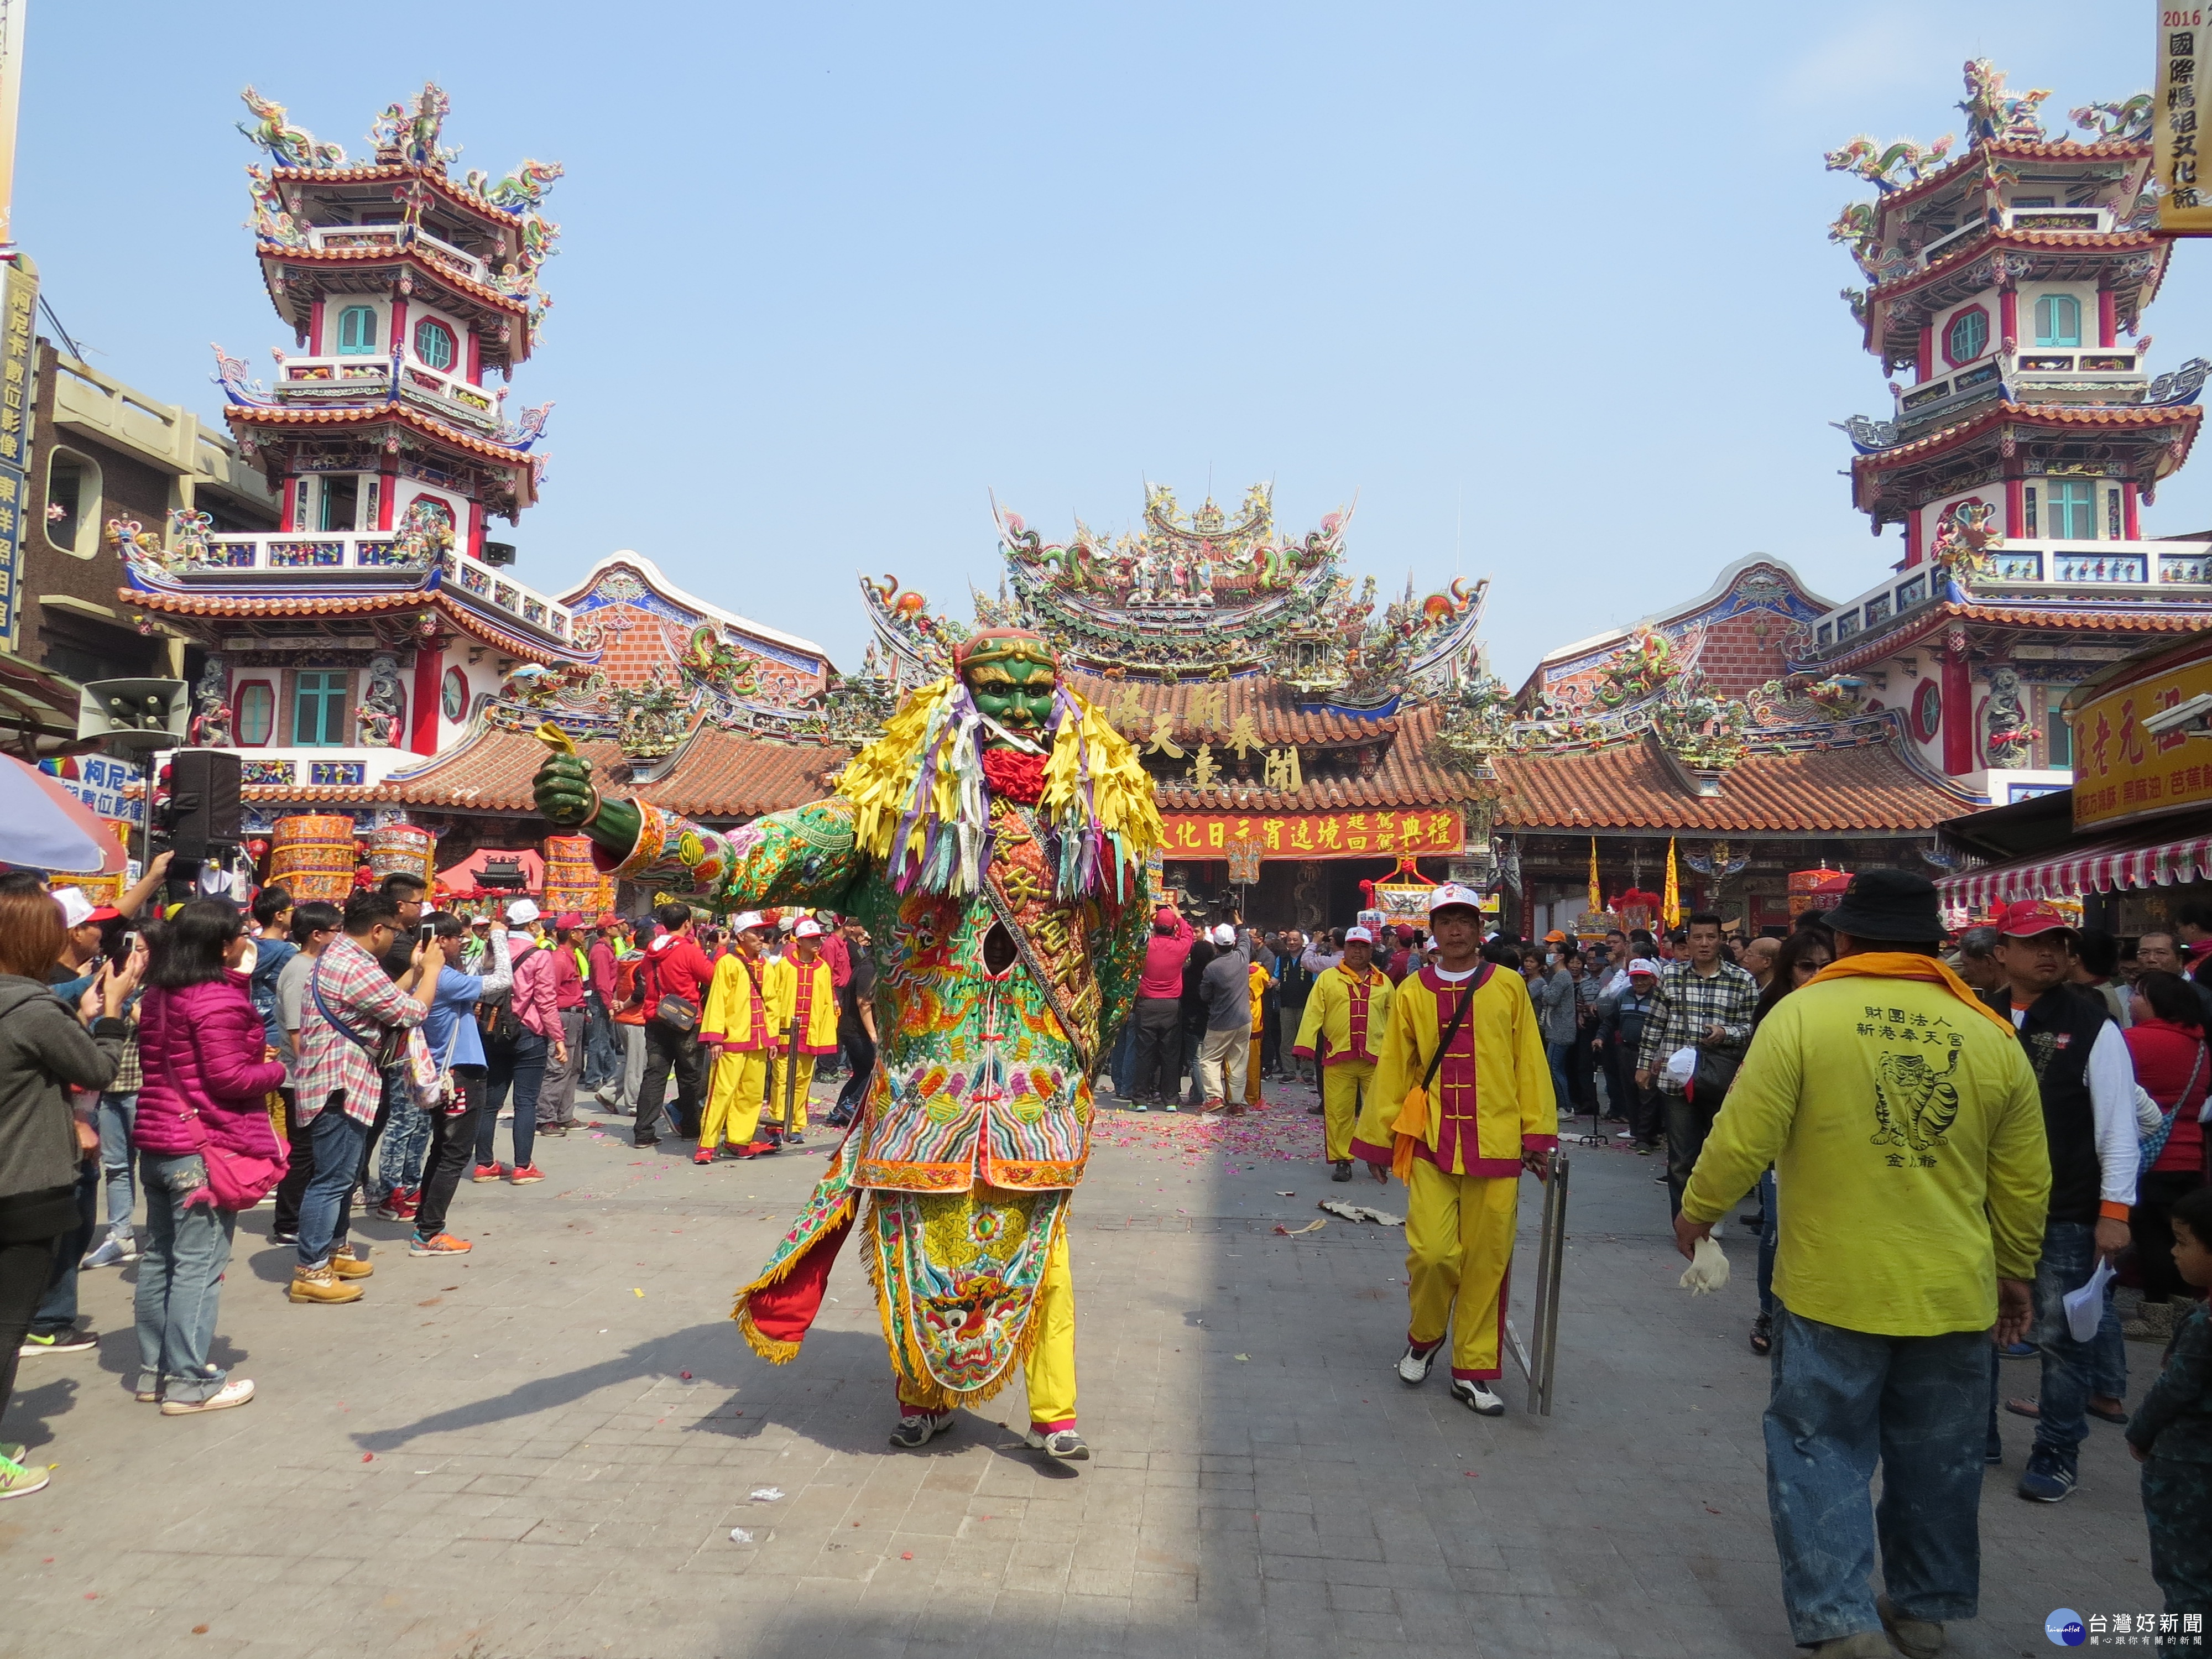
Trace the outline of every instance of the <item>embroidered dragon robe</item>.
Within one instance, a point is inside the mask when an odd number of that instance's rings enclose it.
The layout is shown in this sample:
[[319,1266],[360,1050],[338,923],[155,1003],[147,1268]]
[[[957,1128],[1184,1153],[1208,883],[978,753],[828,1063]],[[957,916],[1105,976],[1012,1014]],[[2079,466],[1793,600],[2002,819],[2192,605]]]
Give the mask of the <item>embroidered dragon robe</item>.
[[1036,808],[993,797],[980,891],[966,897],[896,889],[880,862],[864,848],[852,800],[836,795],[720,833],[638,803],[644,827],[616,873],[730,911],[800,903],[858,915],[872,934],[878,969],[873,997],[880,1054],[861,1109],[824,1175],[758,1278],[738,1291],[734,1315],[755,1351],[780,1364],[793,1358],[822,1302],[832,1262],[851,1231],[859,1227],[902,1401],[939,1410],[987,1400],[1011,1380],[1029,1343],[1034,1297],[1090,1152],[1093,1075],[1130,1009],[1153,906],[1139,866],[1077,900],[1055,896],[1055,838]]

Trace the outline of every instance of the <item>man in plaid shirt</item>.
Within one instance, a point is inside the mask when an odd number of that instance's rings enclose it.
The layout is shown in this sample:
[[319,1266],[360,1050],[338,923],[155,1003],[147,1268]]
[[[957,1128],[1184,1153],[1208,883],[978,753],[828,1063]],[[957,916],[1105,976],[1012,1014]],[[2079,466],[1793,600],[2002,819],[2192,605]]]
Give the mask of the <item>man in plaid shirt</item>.
[[314,1172],[301,1202],[295,1271],[289,1297],[295,1303],[355,1301],[363,1291],[348,1281],[369,1276],[373,1266],[356,1255],[349,1238],[352,1194],[362,1172],[368,1137],[380,1103],[384,1084],[374,1054],[387,1026],[419,1026],[428,1012],[427,1000],[416,993],[434,987],[442,956],[422,940],[415,942],[409,969],[395,982],[380,964],[399,932],[399,905],[387,891],[356,892],[344,905],[344,933],[328,945],[316,963],[303,996],[295,1082],[296,1120],[310,1138]]
[[1752,975],[1723,957],[1721,917],[1702,911],[1687,919],[1687,958],[1662,964],[1652,1008],[1646,1018],[1637,1066],[1637,1084],[1648,1090],[1656,1082],[1664,1099],[1668,1132],[1668,1183],[1672,1213],[1679,1213],[1682,1194],[1725,1095],[1724,1090],[1709,1098],[1687,1099],[1683,1084],[1665,1072],[1667,1057],[1685,1046],[1739,1063],[1747,1049],[1759,992]]

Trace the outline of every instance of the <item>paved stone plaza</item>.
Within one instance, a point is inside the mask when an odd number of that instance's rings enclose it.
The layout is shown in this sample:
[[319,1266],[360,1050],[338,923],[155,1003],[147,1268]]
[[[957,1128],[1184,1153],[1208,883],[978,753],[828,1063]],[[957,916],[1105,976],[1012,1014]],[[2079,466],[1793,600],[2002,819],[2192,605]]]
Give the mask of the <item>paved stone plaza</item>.
[[[1369,1182],[1331,1186],[1303,1090],[1231,1125],[1108,1111],[1075,1218],[1084,1425],[1097,1461],[1060,1468],[1022,1448],[1019,1384],[920,1455],[892,1452],[890,1377],[863,1270],[848,1250],[800,1361],[772,1369],[747,1351],[726,1313],[821,1166],[823,1144],[763,1164],[695,1169],[672,1142],[650,1153],[597,1133],[540,1143],[544,1186],[462,1188],[453,1223],[477,1249],[458,1261],[407,1258],[399,1226],[368,1222],[380,1268],[356,1307],[291,1307],[282,1297],[292,1253],[266,1245],[267,1210],[244,1218],[216,1356],[259,1387],[249,1407],[199,1419],[163,1419],[129,1395],[131,1269],[84,1276],[98,1355],[27,1358],[8,1424],[55,1473],[48,1491],[0,1510],[0,1561],[12,1603],[0,1654],[22,1659],[204,1655],[692,1659],[694,1656],[1246,1655],[1789,1655],[1762,1485],[1765,1365],[1743,1342],[1753,1301],[1750,1243],[1729,1241],[1737,1274],[1717,1297],[1680,1291],[1655,1159],[1576,1148],[1555,1414],[1528,1417],[1514,1375],[1503,1420],[1480,1420],[1448,1401],[1441,1371],[1414,1392],[1390,1375],[1405,1328],[1400,1231],[1340,1223],[1294,1239],[1325,1195],[1392,1203]],[[2039,1653],[2045,1613],[2154,1610],[2134,1474],[2117,1430],[2094,1424],[2075,1498],[2045,1509],[2011,1495],[2031,1430],[2006,1416],[2007,1466],[1987,1486],[1983,1619],[1954,1632],[1964,1656]],[[1524,1182],[1523,1257],[1531,1261],[1539,1204]],[[2033,1392],[2033,1364],[2007,1364],[2008,1390]],[[2131,1346],[2137,1388],[2154,1355]]]

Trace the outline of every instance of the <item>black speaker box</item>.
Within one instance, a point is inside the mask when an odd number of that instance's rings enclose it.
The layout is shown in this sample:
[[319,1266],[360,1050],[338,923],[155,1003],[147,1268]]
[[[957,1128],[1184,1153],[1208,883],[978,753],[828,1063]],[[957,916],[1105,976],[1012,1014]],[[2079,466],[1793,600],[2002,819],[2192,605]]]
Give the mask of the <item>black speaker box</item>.
[[174,751],[171,764],[172,844],[179,861],[204,859],[211,848],[238,843],[241,840],[240,758],[236,753],[217,750],[185,749]]

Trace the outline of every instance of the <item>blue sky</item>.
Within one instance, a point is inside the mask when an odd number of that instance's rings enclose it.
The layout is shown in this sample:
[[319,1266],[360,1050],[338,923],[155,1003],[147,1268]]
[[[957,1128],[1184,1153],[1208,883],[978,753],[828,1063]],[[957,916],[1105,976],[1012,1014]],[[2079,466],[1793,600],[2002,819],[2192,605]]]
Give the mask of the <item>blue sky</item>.
[[[526,154],[568,167],[547,207],[564,234],[544,278],[557,303],[515,401],[555,400],[545,495],[514,533],[526,580],[555,592],[611,550],[634,546],[690,589],[856,660],[866,634],[854,573],[892,574],[964,619],[967,583],[997,580],[988,489],[1051,538],[1131,524],[1149,477],[1190,504],[1273,477],[1279,517],[1300,532],[1357,495],[1349,556],[1387,586],[1492,575],[1486,633],[1498,671],[1516,681],[1544,651],[1698,592],[1727,562],[1764,550],[1838,600],[1871,585],[1902,549],[1850,510],[1837,418],[1887,412],[1883,378],[1836,295],[1857,275],[1825,228],[1855,188],[1820,159],[1845,139],[1959,132],[1961,60],[1986,54],[2055,112],[2148,85],[2151,19],[2142,5],[1577,6],[480,4],[472,0],[313,9],[37,0],[30,16],[15,223],[63,321],[103,369],[213,415],[210,339],[265,369],[281,331],[253,266],[242,168],[259,154],[234,130],[249,81],[318,135],[357,151],[374,112],[434,77],[453,100],[444,137],[496,177]],[[2212,349],[2203,318],[2212,249],[2189,243],[2149,318],[2156,368]],[[2199,462],[2145,514],[2148,534],[2212,527],[2212,462]]]

